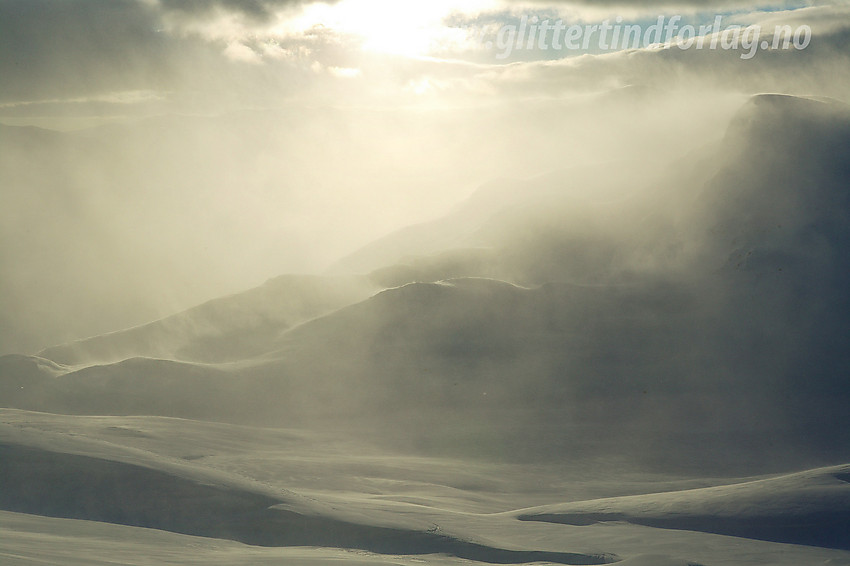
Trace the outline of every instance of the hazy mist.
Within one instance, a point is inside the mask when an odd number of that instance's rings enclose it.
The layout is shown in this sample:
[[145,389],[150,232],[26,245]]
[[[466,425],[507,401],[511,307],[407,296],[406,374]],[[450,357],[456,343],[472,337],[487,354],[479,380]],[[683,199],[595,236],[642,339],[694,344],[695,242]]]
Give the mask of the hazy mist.
[[[63,533],[70,517],[246,543],[236,554],[249,564],[257,547],[296,547],[322,565],[347,548],[374,560],[419,555],[449,565],[460,559],[494,563],[633,564],[846,564],[847,554],[850,364],[850,10],[846,2],[548,1],[393,2],[382,0],[219,0],[208,2],[160,0],[0,0],[0,455],[10,463],[0,473],[0,511],[11,533]],[[722,20],[752,42],[749,48],[688,48],[687,37],[633,47],[559,48],[546,43],[547,24],[652,26],[661,13],[694,30]],[[503,45],[519,27],[544,35]],[[785,29],[798,32],[789,47],[770,47]],[[126,536],[98,530],[91,541]],[[717,30],[700,38],[729,40]]]

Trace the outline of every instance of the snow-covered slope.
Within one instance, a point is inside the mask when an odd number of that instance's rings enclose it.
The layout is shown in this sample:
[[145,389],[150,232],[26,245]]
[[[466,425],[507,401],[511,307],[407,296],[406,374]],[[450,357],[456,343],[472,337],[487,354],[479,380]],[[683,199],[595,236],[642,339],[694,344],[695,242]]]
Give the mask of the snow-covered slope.
[[850,464],[812,470],[800,473],[716,487],[569,503],[524,510],[517,517],[527,521],[541,521],[580,526],[609,521],[621,521],[661,528],[692,530],[788,543],[850,549]]
[[848,564],[850,553],[838,549],[784,544],[619,521],[578,526],[527,519],[529,515],[570,510],[569,505],[523,508],[522,504],[552,501],[570,493],[580,500],[601,493],[631,494],[708,485],[713,487],[654,495],[638,495],[575,505],[589,507],[609,503],[638,517],[642,511],[673,525],[683,511],[754,516],[750,505],[765,505],[765,510],[840,509],[842,492],[830,478],[847,467],[805,472],[784,477],[742,480],[674,479],[668,475],[647,475],[615,469],[610,462],[579,462],[557,467],[497,464],[461,458],[431,458],[378,449],[362,439],[344,440],[309,431],[258,428],[148,417],[75,417],[8,410],[0,411],[0,445],[4,455],[0,496],[0,556],[11,564],[48,563],[74,564],[83,554],[95,565],[110,560],[128,563],[270,563],[278,560],[323,564],[338,560],[372,564],[414,564],[417,560],[440,564],[541,562],[571,564],[618,563],[643,566]]
[[268,281],[262,286],[234,295],[213,300],[188,310],[145,325],[45,349],[38,355],[62,364],[71,365],[117,362],[132,357],[150,357],[205,362],[218,362],[242,359],[265,352],[278,334],[288,328],[367,297],[377,289],[363,278],[286,275]]

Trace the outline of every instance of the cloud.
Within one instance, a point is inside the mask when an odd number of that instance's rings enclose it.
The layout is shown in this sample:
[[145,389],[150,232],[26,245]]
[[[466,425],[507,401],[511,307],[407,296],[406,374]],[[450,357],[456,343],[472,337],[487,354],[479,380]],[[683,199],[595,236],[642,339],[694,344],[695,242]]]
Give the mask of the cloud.
[[575,55],[553,60],[518,62],[502,65],[492,64],[481,67],[475,78],[503,95],[522,97],[548,96],[555,97],[575,92],[601,90],[639,84],[665,89],[680,87],[704,87],[749,93],[766,92],[784,92],[798,94],[817,94],[846,100],[850,87],[850,29],[845,8],[838,7],[830,9],[824,8],[761,16],[762,39],[771,39],[774,25],[795,25],[810,21],[813,34],[810,44],[804,49],[759,50],[749,59],[742,59],[743,49],[682,49],[675,45],[653,48],[628,49],[612,53]]
[[616,7],[632,9],[645,9],[652,10],[661,8],[667,10],[678,7],[683,8],[716,9],[739,9],[743,6],[751,7],[768,6],[774,9],[778,7],[799,7],[803,5],[809,5],[819,2],[791,0],[653,0],[502,0],[503,4],[507,6],[527,8],[553,7],[553,8],[578,5]]
[[[116,113],[115,105],[104,99],[118,93],[147,92],[165,104],[158,104],[158,112],[201,112],[220,111],[224,105],[235,106],[254,105],[262,92],[273,98],[291,95],[293,89],[311,90],[304,80],[311,60],[322,57],[325,64],[342,68],[356,67],[333,35],[324,30],[311,30],[297,37],[286,38],[264,33],[250,33],[251,27],[240,27],[235,34],[206,35],[191,32],[189,7],[185,8],[178,26],[172,8],[144,0],[105,0],[53,2],[48,0],[0,0],[0,77],[0,105],[5,105],[3,115],[42,110],[49,115],[64,113]],[[134,114],[127,101],[151,108],[150,100],[122,101],[119,114]],[[211,24],[199,7],[199,13],[193,21],[202,29]],[[241,4],[222,3],[222,8],[249,10]],[[297,3],[279,3],[287,7]],[[323,55],[323,45],[330,49]]]
[[333,67],[328,67],[328,72],[333,76],[339,78],[353,78],[357,77],[361,75],[361,70],[357,68],[351,68],[337,67],[331,66]]
[[[133,114],[130,104],[111,104],[103,98],[115,93],[149,92],[154,99],[134,101],[145,112],[213,112],[242,107],[266,107],[280,104],[282,100],[322,101],[327,104],[401,104],[428,101],[468,105],[497,102],[502,98],[560,97],[639,84],[670,88],[697,84],[743,92],[775,91],[843,97],[848,82],[848,7],[840,6],[761,11],[751,2],[738,3],[734,18],[746,23],[810,25],[814,34],[809,48],[794,52],[760,52],[750,61],[740,61],[739,53],[716,50],[638,49],[600,55],[567,51],[515,51],[514,57],[501,61],[472,36],[475,25],[495,26],[516,16],[517,10],[570,12],[590,17],[589,4],[580,2],[497,2],[464,6],[463,11],[448,12],[432,43],[432,58],[366,50],[366,41],[351,31],[301,17],[312,13],[307,1],[245,1],[105,0],[54,2],[43,0],[0,0],[0,48],[5,55],[0,62],[0,104],[6,103],[4,115],[35,111],[56,114],[62,106],[68,112]],[[603,3],[600,14],[616,11],[661,10],[660,2]],[[356,93],[341,93],[338,79],[358,77]],[[350,1],[337,16],[380,5]],[[387,14],[374,14],[373,28]],[[708,9],[721,4],[690,2]]]
[[144,3],[125,0],[93,0],[89,2],[52,2],[45,0],[1,0],[0,5],[0,36],[0,74],[5,78],[0,83],[0,101],[19,101],[63,97],[73,97],[95,92],[151,89],[168,83],[176,46],[166,35],[156,32],[160,22],[154,8]]
[[[191,19],[214,17],[223,13],[241,17],[252,23],[268,23],[274,20],[277,14],[283,10],[295,8],[312,2],[306,0],[160,0],[159,3],[165,13],[177,14]],[[331,0],[324,3],[335,3],[336,0]]]
[[262,58],[259,54],[249,47],[239,42],[233,42],[228,44],[224,51],[225,56],[230,60],[258,64],[262,63]]

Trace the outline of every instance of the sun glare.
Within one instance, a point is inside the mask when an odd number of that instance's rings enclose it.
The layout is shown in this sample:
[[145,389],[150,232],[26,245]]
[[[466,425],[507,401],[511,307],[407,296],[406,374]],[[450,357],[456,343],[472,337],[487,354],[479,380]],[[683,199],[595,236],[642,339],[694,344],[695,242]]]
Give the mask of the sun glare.
[[444,21],[456,8],[457,3],[444,0],[435,0],[419,3],[401,2],[397,0],[342,0],[335,4],[313,4],[305,8],[305,12],[299,20],[299,27],[305,29],[319,25],[361,38],[363,50],[407,56],[423,56],[439,48],[449,32]]

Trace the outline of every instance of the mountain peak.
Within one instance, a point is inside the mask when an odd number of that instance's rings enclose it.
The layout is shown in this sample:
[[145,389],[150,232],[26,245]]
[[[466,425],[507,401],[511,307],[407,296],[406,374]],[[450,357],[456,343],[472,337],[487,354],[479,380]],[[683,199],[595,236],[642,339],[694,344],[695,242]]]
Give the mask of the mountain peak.
[[787,140],[799,145],[807,140],[798,137],[808,134],[812,128],[821,129],[825,126],[842,127],[850,123],[850,106],[842,102],[824,97],[811,97],[772,93],[765,93],[752,96],[741,108],[732,120],[727,135],[747,135],[768,136],[775,141]]

